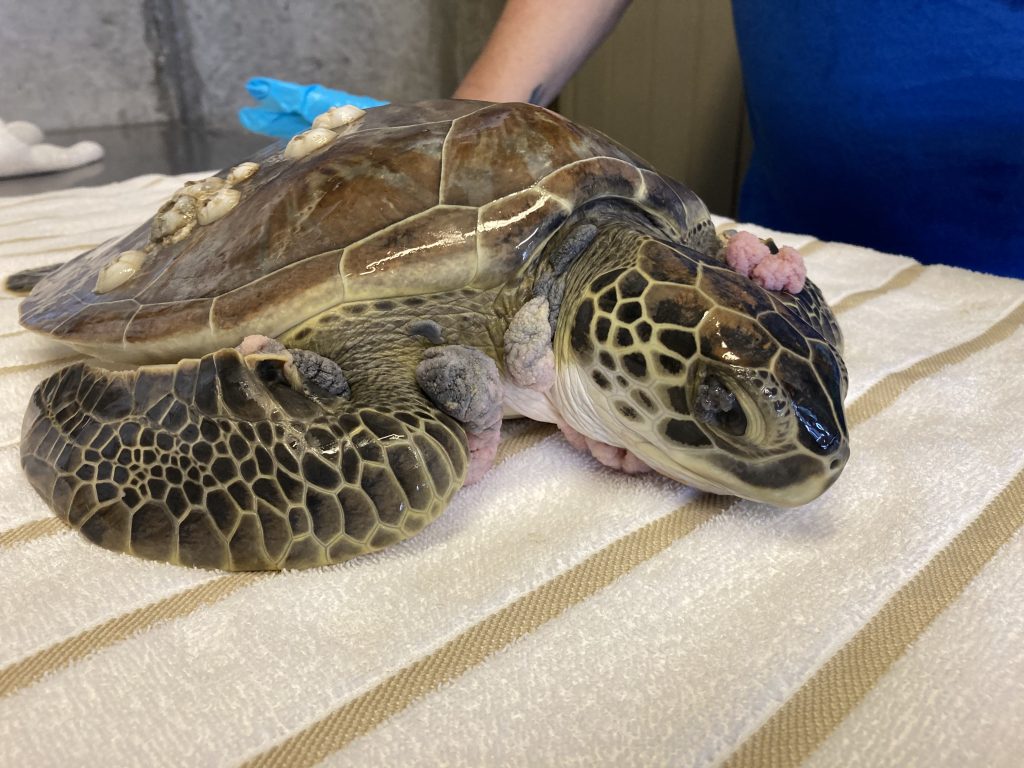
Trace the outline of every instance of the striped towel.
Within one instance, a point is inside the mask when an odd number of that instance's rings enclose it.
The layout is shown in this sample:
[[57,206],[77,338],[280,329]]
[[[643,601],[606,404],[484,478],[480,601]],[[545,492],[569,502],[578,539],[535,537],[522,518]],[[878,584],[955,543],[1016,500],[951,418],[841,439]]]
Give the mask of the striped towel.
[[[1024,284],[800,236],[772,233],[778,243],[799,246],[846,332],[853,458],[834,489],[810,505],[787,511],[701,494],[658,477],[618,475],[573,450],[550,427],[521,422],[508,426],[497,466],[478,485],[462,490],[442,518],[409,542],[340,566],[281,574],[227,574],[174,567],[109,553],[84,541],[50,516],[19,470],[18,447],[21,413],[35,383],[75,356],[17,329],[16,299],[0,300],[0,624],[0,764],[7,766],[454,765],[1019,765],[1024,748],[1024,421],[1020,386],[1024,365]],[[66,258],[141,222],[180,184],[180,179],[150,176],[99,188],[0,200],[0,262],[5,272]]]

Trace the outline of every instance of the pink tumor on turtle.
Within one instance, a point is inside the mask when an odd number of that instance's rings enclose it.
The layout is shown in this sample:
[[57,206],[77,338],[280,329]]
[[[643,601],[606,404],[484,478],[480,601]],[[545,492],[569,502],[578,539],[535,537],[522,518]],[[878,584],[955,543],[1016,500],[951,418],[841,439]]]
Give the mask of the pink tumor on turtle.
[[749,278],[768,290],[781,291],[796,294],[803,290],[807,273],[803,258],[797,250],[789,246],[774,250],[765,242],[750,232],[741,231],[729,238],[724,253],[726,261],[732,269]]

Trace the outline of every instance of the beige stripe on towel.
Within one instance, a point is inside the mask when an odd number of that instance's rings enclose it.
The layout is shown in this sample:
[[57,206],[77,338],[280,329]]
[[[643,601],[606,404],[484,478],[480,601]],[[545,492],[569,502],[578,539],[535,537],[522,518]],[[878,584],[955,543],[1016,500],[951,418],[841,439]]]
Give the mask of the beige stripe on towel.
[[70,665],[101,649],[122,641],[159,623],[193,613],[202,606],[221,600],[238,590],[271,576],[265,573],[238,573],[215,578],[198,587],[152,604],[141,610],[119,616],[98,626],[75,635],[0,670],[0,697],[11,695],[18,690],[34,683],[50,672]]
[[626,536],[476,624],[437,650],[413,663],[277,745],[242,764],[248,768],[286,765],[296,768],[315,765],[329,755],[372,730],[422,696],[456,679],[500,650],[558,616],[570,607],[585,600],[694,530],[711,516],[733,503],[735,499],[704,494],[694,501]]
[[834,656],[724,763],[728,768],[761,767],[785,768],[801,765],[878,682],[894,663],[943,611],[947,609],[994,556],[1024,526],[1024,476],[1023,472],[1017,474],[980,515],[891,598],[857,635]]
[[839,315],[850,310],[872,299],[894,290],[905,288],[924,273],[925,267],[919,264],[913,264],[900,271],[881,286],[864,290],[848,295],[833,305],[834,312]]
[[70,530],[58,517],[48,517],[28,522],[11,529],[0,532],[0,549],[14,546],[47,536],[55,535]]
[[1024,721],[1024,698],[1021,694],[1021,682],[1024,678],[1024,529],[1019,528],[1009,542],[1003,546],[949,607],[925,630],[806,762],[808,768],[827,768],[848,763],[854,744],[861,765],[900,767],[927,764],[930,768],[940,766],[1018,766],[1021,761],[1021,725]]
[[1003,341],[1019,328],[1024,320],[1024,303],[1018,305],[991,328],[983,334],[913,365],[880,381],[869,390],[869,395],[878,390],[877,396],[863,398],[852,404],[848,410],[848,418],[853,421],[863,421],[875,415],[891,401],[918,380],[931,375],[945,367],[961,362],[981,350]]

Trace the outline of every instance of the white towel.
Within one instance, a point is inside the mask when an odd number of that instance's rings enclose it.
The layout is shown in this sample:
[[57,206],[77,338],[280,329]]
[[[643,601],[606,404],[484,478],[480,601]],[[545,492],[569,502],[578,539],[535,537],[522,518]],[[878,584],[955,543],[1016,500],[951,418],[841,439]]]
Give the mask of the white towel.
[[102,146],[93,141],[80,141],[69,147],[62,147],[44,142],[45,135],[35,124],[25,121],[0,121],[0,178],[65,170],[100,160],[104,154]]
[[[17,467],[20,415],[32,387],[71,353],[16,329],[16,300],[0,300],[0,502],[0,765],[368,765],[707,765],[721,762],[836,765],[1016,765],[1024,745],[1024,534],[1024,463],[1019,381],[1024,359],[1024,284],[785,233],[771,233],[777,242],[804,248],[809,272],[836,308],[847,339],[853,456],[842,478],[823,498],[788,512],[700,494],[659,477],[621,475],[572,450],[556,432],[519,421],[507,428],[500,464],[477,485],[462,490],[440,520],[403,545],[340,566],[267,576],[188,570],[110,554],[60,527]],[[5,272],[62,259],[139,224],[182,182],[177,178],[145,177],[101,188],[0,200],[0,264]]]

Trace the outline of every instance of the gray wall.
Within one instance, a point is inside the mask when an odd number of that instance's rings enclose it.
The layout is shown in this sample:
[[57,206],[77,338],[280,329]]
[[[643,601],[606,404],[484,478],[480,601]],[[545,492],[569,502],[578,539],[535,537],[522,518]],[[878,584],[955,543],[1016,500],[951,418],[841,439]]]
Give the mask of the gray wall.
[[503,4],[495,0],[219,0],[0,0],[0,67],[5,85],[0,90],[0,120],[30,119],[46,129],[179,121],[199,128],[236,126],[238,107],[251,103],[244,90],[245,79],[255,74],[302,82],[316,82],[394,101],[449,95],[481,47]]

